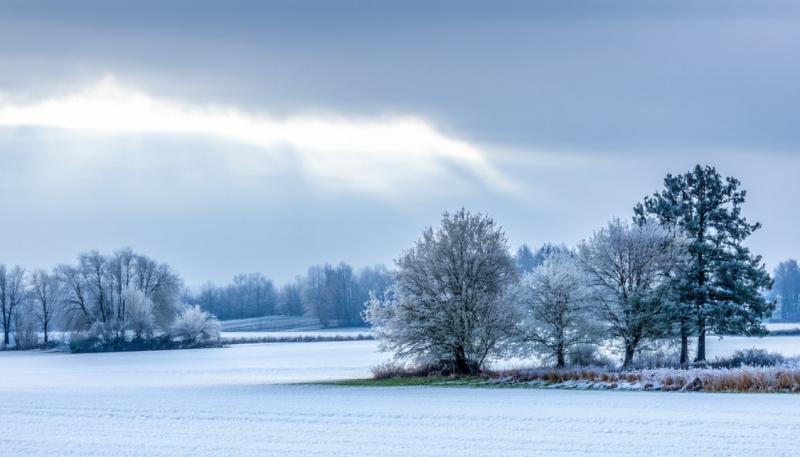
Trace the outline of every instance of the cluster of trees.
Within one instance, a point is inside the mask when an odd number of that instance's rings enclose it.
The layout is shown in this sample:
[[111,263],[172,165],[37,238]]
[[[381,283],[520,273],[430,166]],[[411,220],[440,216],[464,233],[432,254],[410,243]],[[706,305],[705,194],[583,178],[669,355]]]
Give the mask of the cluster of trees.
[[740,213],[746,195],[735,178],[723,178],[713,167],[697,167],[682,175],[665,177],[664,189],[635,206],[631,221],[615,219],[572,249],[549,246],[535,254],[525,246],[512,258],[502,228],[489,217],[464,210],[444,216],[438,229],[427,228],[418,242],[397,261],[396,282],[389,295],[373,296],[366,314],[381,339],[382,348],[424,364],[446,365],[459,374],[479,371],[488,358],[532,354],[551,359],[558,366],[565,366],[567,352],[580,345],[614,342],[622,349],[624,369],[630,366],[637,351],[649,343],[673,339],[681,342],[680,365],[686,367],[689,361],[688,338],[697,338],[696,361],[704,362],[706,334],[763,334],[762,320],[770,316],[776,305],[763,295],[773,285],[760,256],[752,254],[742,242],[761,225],[749,223]]
[[[182,280],[167,264],[159,262],[125,247],[108,256],[93,250],[79,255],[77,263],[60,265],[50,271],[36,270],[29,273],[19,266],[11,268],[0,265],[0,311],[2,315],[3,345],[8,346],[13,339],[17,348],[38,346],[41,336],[46,346],[53,330],[81,332],[102,342],[119,342],[134,338],[149,338],[157,334],[168,333],[175,324],[190,316],[181,300]],[[205,315],[206,320],[211,320],[211,316]]]
[[50,271],[42,270],[27,271],[19,266],[9,268],[0,263],[0,319],[3,347],[15,346],[20,349],[49,344],[54,331],[78,332],[96,340],[115,344],[136,338],[143,339],[172,333],[178,339],[190,341],[220,332],[216,319],[234,319],[277,315],[307,316],[318,319],[323,325],[361,325],[363,310],[371,292],[382,294],[390,288],[393,274],[383,265],[355,270],[348,264],[312,266],[307,274],[280,288],[260,273],[237,275],[231,284],[221,287],[208,283],[194,293],[187,291],[177,273],[169,266],[126,248],[107,255],[94,251],[79,254],[76,264],[60,265]]
[[[196,294],[189,294],[188,301],[215,315],[222,320],[249,318],[275,314],[281,311],[279,294],[273,282],[259,273],[237,275],[229,285],[220,287],[210,283],[204,284]],[[295,314],[289,312],[285,314]]]
[[328,264],[312,266],[305,275],[279,289],[260,273],[237,275],[231,284],[222,287],[207,283],[195,294],[189,296],[188,301],[216,315],[221,319],[237,319],[279,314],[284,315],[307,316],[317,319],[325,326],[333,325],[346,326],[363,324],[362,313],[371,291],[381,295],[391,286],[392,276],[388,269],[382,265],[355,270],[345,262],[337,265]]

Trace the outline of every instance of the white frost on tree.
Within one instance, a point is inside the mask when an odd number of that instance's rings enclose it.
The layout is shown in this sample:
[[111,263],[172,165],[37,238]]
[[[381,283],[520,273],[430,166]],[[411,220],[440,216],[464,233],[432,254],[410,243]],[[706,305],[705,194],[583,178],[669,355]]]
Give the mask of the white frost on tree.
[[514,295],[517,308],[518,320],[516,328],[517,349],[523,355],[528,355],[532,352],[543,355],[555,362],[557,367],[561,368],[565,366],[568,352],[577,345],[597,343],[600,338],[601,330],[591,312],[590,303],[590,295],[585,274],[571,252],[559,252],[548,257],[543,263],[524,276],[515,289]]
[[66,320],[72,329],[78,331],[89,330],[90,334],[107,342],[123,340],[130,327],[127,295],[129,290],[135,289],[142,293],[152,304],[151,310],[155,325],[162,330],[168,329],[180,309],[180,291],[182,284],[180,278],[167,264],[159,263],[126,247],[117,251],[110,255],[104,255],[96,251],[90,251],[79,256],[77,265],[60,265],[57,269],[57,275],[65,294],[66,310]]
[[488,358],[501,355],[513,326],[513,306],[505,295],[509,287],[517,278],[517,270],[502,229],[491,218],[462,209],[454,214],[444,213],[439,229],[427,228],[414,247],[404,253],[396,262],[397,269],[395,286],[388,298],[382,300],[373,296],[365,315],[379,336],[382,349],[394,352],[397,357],[422,363],[450,365],[455,372],[465,374],[478,372]]
[[171,328],[171,336],[186,342],[193,343],[208,340],[219,340],[220,336],[221,326],[218,320],[211,314],[202,310],[199,306],[189,306],[182,311],[175,320]]
[[579,244],[577,257],[588,276],[593,304],[598,318],[604,322],[608,335],[622,342],[624,353],[623,369],[629,367],[637,350],[643,342],[666,335],[670,332],[671,322],[667,314],[673,279],[670,275],[677,270],[676,265],[682,262],[685,255],[685,245],[683,241],[654,222],[648,222],[638,225],[615,219],[587,240]]
[[126,330],[133,333],[136,338],[148,338],[152,336],[157,329],[153,312],[153,302],[139,289],[132,287],[126,287],[123,291],[123,299],[126,303],[125,312],[125,318]]

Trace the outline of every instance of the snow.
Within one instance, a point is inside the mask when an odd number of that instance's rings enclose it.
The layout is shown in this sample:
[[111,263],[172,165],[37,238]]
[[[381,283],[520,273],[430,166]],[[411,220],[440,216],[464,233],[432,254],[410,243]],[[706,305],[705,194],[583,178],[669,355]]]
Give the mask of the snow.
[[800,330],[800,323],[766,323],[765,326],[769,331],[784,330]]
[[754,348],[758,348],[766,350],[770,352],[777,352],[789,357],[793,357],[800,356],[800,336],[776,336],[757,338],[759,337],[726,336],[721,339],[715,336],[709,336],[706,341],[707,349],[707,358],[712,359],[716,357],[724,357],[733,354],[736,350]]
[[387,358],[375,351],[376,341],[349,342],[237,345],[230,348],[107,354],[0,353],[0,453],[4,456],[261,456],[520,456],[527,455],[664,456],[687,455],[796,456],[796,438],[800,432],[800,395],[708,394],[511,389],[347,387],[290,383],[369,376],[369,367]]

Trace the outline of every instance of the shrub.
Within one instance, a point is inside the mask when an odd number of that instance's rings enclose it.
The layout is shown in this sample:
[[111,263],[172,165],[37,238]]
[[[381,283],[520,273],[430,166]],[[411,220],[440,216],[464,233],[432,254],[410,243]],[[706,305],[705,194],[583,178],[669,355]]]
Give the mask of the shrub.
[[219,340],[220,336],[221,326],[218,320],[212,315],[207,312],[201,310],[199,306],[191,306],[184,309],[172,325],[171,332],[172,337],[188,343],[212,340]]
[[614,363],[609,357],[601,353],[598,346],[593,344],[579,344],[571,348],[567,354],[568,365],[571,367],[613,367]]
[[129,341],[122,339],[117,339],[108,341],[94,336],[75,336],[70,340],[69,347],[70,352],[75,353],[112,352],[141,351],[200,348],[217,346],[217,342],[209,340],[203,341],[179,341],[173,340],[167,333],[159,336],[147,338],[136,337]]
[[676,368],[680,366],[680,356],[678,352],[672,351],[657,350],[655,351],[648,351],[642,352],[636,355],[633,360],[632,367],[639,370],[644,369],[669,368]]
[[429,376],[448,376],[453,374],[452,367],[447,366],[445,367],[437,365],[425,365],[407,366],[393,362],[388,362],[372,367],[373,379],[378,380],[397,378],[428,377]]
[[737,350],[732,356],[725,358],[717,358],[709,364],[714,368],[739,368],[744,366],[759,367],[770,367],[784,364],[786,360],[780,353],[768,353],[765,349],[751,348],[752,349]]

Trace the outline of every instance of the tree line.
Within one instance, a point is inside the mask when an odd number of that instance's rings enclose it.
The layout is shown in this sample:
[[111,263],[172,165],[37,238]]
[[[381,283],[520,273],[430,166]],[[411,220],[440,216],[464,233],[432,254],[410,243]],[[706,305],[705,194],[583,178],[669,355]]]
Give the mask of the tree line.
[[382,348],[420,364],[449,367],[453,372],[465,374],[479,372],[489,358],[535,355],[563,368],[568,352],[583,345],[611,344],[621,349],[623,369],[630,367],[636,354],[645,346],[673,340],[680,344],[680,367],[689,366],[689,338],[696,339],[695,362],[702,363],[706,360],[705,339],[710,334],[764,335],[762,321],[773,313],[776,303],[765,296],[773,282],[760,256],[752,253],[744,242],[761,224],[749,222],[741,213],[746,194],[734,177],[723,178],[713,167],[699,165],[682,175],[666,175],[663,188],[635,205],[630,219],[614,219],[573,248],[549,246],[536,253],[523,246],[513,258],[502,228],[488,216],[463,209],[455,213],[445,213],[438,228],[427,227],[418,241],[396,261],[395,283],[389,294],[372,296],[366,315],[380,337]]
[[314,265],[303,275],[280,287],[260,273],[238,274],[229,285],[217,286],[211,283],[189,292],[172,267],[126,248],[107,255],[93,250],[79,255],[76,263],[60,265],[49,271],[0,266],[0,314],[4,347],[14,339],[18,347],[36,345],[41,335],[46,345],[53,330],[80,332],[107,341],[161,335],[175,326],[175,320],[193,305],[204,313],[194,321],[211,318],[238,319],[279,314],[312,317],[326,326],[372,324],[383,338],[384,347],[421,361],[447,361],[462,370],[475,370],[490,356],[537,354],[562,367],[571,349],[612,341],[620,345],[624,365],[628,367],[638,351],[655,341],[674,340],[680,344],[680,365],[688,366],[690,338],[696,340],[695,361],[705,361],[705,339],[708,334],[764,334],[761,322],[777,308],[776,317],[785,321],[800,318],[800,270],[795,260],[781,263],[775,271],[774,287],[760,256],[753,254],[743,243],[761,224],[748,222],[740,210],[747,195],[736,178],[723,178],[713,167],[696,167],[685,174],[665,177],[663,189],[641,200],[629,219],[614,219],[575,247],[547,244],[534,251],[524,244],[512,256],[501,227],[491,218],[464,210],[444,216],[439,229],[427,228],[416,245],[397,259],[393,271],[381,265],[356,270],[347,263]]
[[223,320],[248,318],[275,315],[306,316],[319,320],[323,326],[351,326],[364,324],[362,314],[370,292],[382,294],[391,286],[392,274],[384,265],[355,269],[346,263],[328,264],[311,266],[306,274],[279,288],[261,273],[236,275],[230,284],[221,287],[207,282],[198,292],[187,294],[187,302],[198,305]]
[[279,288],[261,273],[239,274],[228,285],[220,286],[207,283],[194,292],[185,287],[179,275],[170,266],[126,247],[109,254],[91,251],[79,255],[75,264],[61,264],[51,270],[40,269],[29,271],[19,266],[10,267],[0,264],[0,319],[3,347],[15,346],[20,349],[51,345],[53,332],[70,332],[117,346],[132,339],[146,339],[169,333],[187,335],[186,328],[199,328],[198,332],[209,333],[202,323],[213,319],[237,319],[275,315],[307,316],[316,319],[324,326],[342,326],[363,325],[363,310],[371,292],[382,294],[391,286],[392,274],[383,264],[356,270],[346,263],[312,266],[306,274]]

